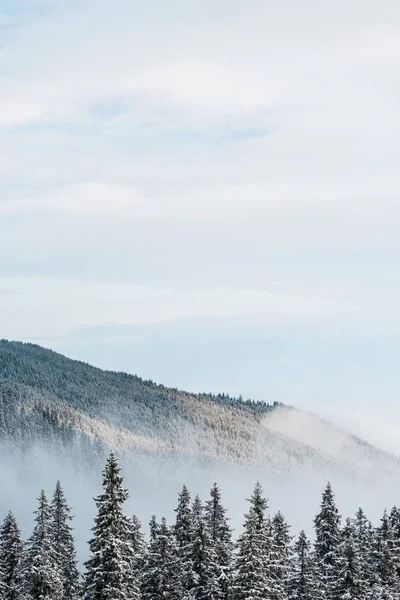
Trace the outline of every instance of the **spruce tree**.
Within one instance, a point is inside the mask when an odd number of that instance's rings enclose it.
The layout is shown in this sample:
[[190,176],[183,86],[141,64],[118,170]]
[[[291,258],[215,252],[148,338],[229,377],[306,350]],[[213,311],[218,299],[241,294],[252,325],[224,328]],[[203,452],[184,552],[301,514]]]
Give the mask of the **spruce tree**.
[[144,564],[146,555],[146,544],[144,538],[144,534],[142,531],[142,525],[140,521],[136,515],[134,515],[129,519],[130,535],[130,541],[133,553],[133,569],[134,575],[137,579],[139,581]]
[[193,568],[191,556],[192,527],[193,523],[193,518],[191,504],[191,497],[188,488],[184,485],[178,497],[178,505],[175,510],[176,514],[176,521],[174,527],[174,532],[177,548],[178,556],[180,561],[182,572],[182,586],[187,591],[191,590],[193,586]]
[[214,546],[205,519],[202,505],[199,497],[197,496],[194,502],[192,512],[191,540],[190,547],[190,555],[193,577],[193,582],[191,592],[192,597],[198,600],[215,600],[221,597],[221,589],[218,583],[218,571]]
[[63,490],[59,481],[57,482],[51,506],[52,520],[52,534],[53,542],[56,553],[57,563],[61,574],[63,585],[63,600],[74,600],[78,597],[80,590],[80,575],[78,570],[77,563],[74,539],[72,533],[72,529],[69,524],[72,520],[71,510],[67,503]]
[[110,454],[103,472],[103,493],[96,497],[95,500],[98,511],[93,529],[93,537],[89,543],[91,555],[89,559],[85,564],[86,570],[84,586],[84,600],[134,600],[139,598],[139,590],[133,569],[134,557],[131,542],[131,529],[129,520],[123,513],[123,506],[128,497],[128,490],[123,487],[123,481],[117,459],[114,454]]
[[294,547],[294,554],[293,561],[288,588],[288,598],[291,600],[317,600],[318,596],[317,591],[318,588],[315,576],[315,572],[313,564],[313,558],[311,552],[311,544],[304,530],[302,530],[299,535]]
[[36,513],[34,530],[26,545],[23,560],[23,566],[21,576],[23,583],[23,588],[21,592],[22,597],[27,597],[31,600],[62,600],[63,596],[63,587],[62,578],[59,567],[57,554],[54,544],[52,533],[52,514],[43,489],[38,499],[39,504]]
[[157,543],[160,526],[157,522],[155,515],[153,515],[149,523],[150,535],[149,543],[146,558],[141,575],[141,598],[144,600],[151,600],[159,597],[159,591],[160,587],[159,574],[160,566],[161,562],[159,554],[159,549]]
[[372,562],[372,550],[373,530],[372,525],[366,516],[362,508],[360,506],[352,522],[354,535],[354,539],[360,564],[361,573],[361,577],[366,586],[366,590],[372,586],[373,582],[373,576],[374,568]]
[[390,591],[398,593],[399,589],[398,569],[397,558],[395,550],[395,542],[394,533],[387,511],[385,510],[379,527],[375,529],[372,547],[372,565],[374,570],[373,587],[377,593],[378,591],[384,594]]
[[4,519],[0,531],[0,574],[1,584],[0,597],[4,600],[18,600],[18,590],[19,586],[18,577],[18,566],[22,556],[23,545],[21,540],[21,536],[19,528],[13,515],[10,511]]
[[210,492],[211,499],[206,502],[205,507],[205,518],[213,546],[217,568],[217,578],[220,589],[220,595],[223,600],[228,599],[232,582],[232,570],[233,552],[232,531],[228,524],[228,519],[226,515],[226,510],[222,504],[220,491],[216,482]]
[[292,555],[293,551],[291,546],[292,538],[290,534],[290,528],[281,511],[277,512],[272,521],[272,539],[270,559],[270,565],[273,582],[272,598],[275,600],[282,600],[286,598],[288,585],[291,573],[290,574]]
[[257,482],[250,500],[250,510],[245,516],[244,529],[238,540],[233,589],[233,597],[237,600],[264,600],[269,597],[271,582],[268,572],[268,565],[269,525],[266,513],[267,503],[262,491],[261,485]]
[[142,600],[179,600],[183,597],[182,576],[182,571],[175,541],[172,531],[167,525],[165,518],[162,518],[161,525],[157,523],[154,516],[150,524],[150,540],[146,560],[143,568],[142,585],[141,589],[142,595]]
[[175,510],[176,514],[176,521],[174,529],[177,543],[180,550],[190,543],[191,535],[192,514],[191,507],[191,497],[188,488],[184,485],[178,497],[178,505]]
[[391,510],[389,517],[389,521],[391,529],[392,541],[392,547],[393,555],[395,566],[397,573],[397,579],[400,580],[400,511],[398,507],[394,506]]
[[319,513],[314,520],[315,532],[315,541],[314,552],[321,590],[327,600],[335,600],[335,589],[337,588],[339,573],[339,556],[341,536],[340,527],[340,522],[341,518],[338,511],[330,483],[328,483],[322,496],[322,500]]
[[362,570],[360,560],[360,556],[355,537],[354,526],[348,518],[343,530],[339,558],[339,574],[336,589],[336,596],[342,600],[364,600],[366,596],[368,587],[366,582],[363,578]]

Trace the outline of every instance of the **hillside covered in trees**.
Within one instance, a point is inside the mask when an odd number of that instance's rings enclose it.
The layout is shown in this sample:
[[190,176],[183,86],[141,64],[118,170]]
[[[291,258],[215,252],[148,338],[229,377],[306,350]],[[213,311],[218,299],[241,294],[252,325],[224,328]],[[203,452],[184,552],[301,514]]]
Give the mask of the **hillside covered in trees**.
[[[28,458],[43,449],[57,458],[80,466],[99,464],[111,450],[118,452],[123,461],[139,457],[158,462],[163,458],[175,464],[194,459],[202,464],[219,464],[261,467],[271,473],[297,472],[300,467],[339,473],[345,477],[370,480],[383,473],[390,476],[400,474],[400,464],[397,458],[381,451],[323,421],[314,415],[309,415],[281,405],[247,401],[223,395],[197,395],[165,387],[129,374],[104,371],[35,345],[1,340],[0,345],[0,438],[5,452]],[[333,436],[336,442],[332,447],[324,442]]]

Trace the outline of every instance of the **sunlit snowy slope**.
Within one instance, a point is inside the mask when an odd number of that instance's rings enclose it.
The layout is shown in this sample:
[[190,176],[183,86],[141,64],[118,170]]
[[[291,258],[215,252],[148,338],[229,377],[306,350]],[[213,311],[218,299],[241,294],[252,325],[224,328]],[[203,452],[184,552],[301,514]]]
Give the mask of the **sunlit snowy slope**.
[[0,436],[12,453],[29,454],[33,450],[51,448],[60,459],[75,462],[81,466],[104,456],[111,448],[127,460],[142,457],[156,461],[168,459],[172,464],[196,460],[203,465],[216,463],[232,467],[238,465],[264,470],[271,474],[297,473],[300,469],[335,474],[345,478],[375,481],[386,476],[400,475],[400,460],[368,444],[314,415],[287,407],[245,402],[223,396],[196,395],[161,386],[124,373],[106,372],[34,345],[3,341],[0,345]]

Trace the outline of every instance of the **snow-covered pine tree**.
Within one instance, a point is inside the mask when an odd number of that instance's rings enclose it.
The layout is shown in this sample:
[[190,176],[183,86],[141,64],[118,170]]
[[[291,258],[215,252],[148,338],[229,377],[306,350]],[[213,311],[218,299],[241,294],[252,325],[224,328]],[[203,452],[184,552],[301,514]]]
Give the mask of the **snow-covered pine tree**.
[[191,591],[191,596],[197,600],[215,600],[221,597],[221,589],[218,583],[218,571],[214,547],[209,530],[206,523],[202,504],[198,495],[196,496],[192,510],[192,517],[190,554],[193,576],[193,583]]
[[288,588],[288,596],[289,600],[316,600],[320,597],[316,593],[318,588],[315,576],[315,570],[313,566],[313,558],[311,552],[311,544],[304,530],[302,530],[294,546],[294,555],[292,561],[292,566]]
[[143,569],[142,577],[141,596],[142,600],[180,600],[183,598],[182,575],[182,571],[175,540],[172,531],[167,525],[165,518],[162,518],[161,525],[157,523],[154,516],[150,523],[150,540],[145,563]]
[[281,511],[278,511],[272,520],[272,541],[269,561],[273,583],[271,593],[271,599],[276,600],[284,600],[287,596],[288,585],[290,580],[292,563],[293,550],[291,545],[292,539],[290,532],[290,528]]
[[35,512],[35,526],[33,532],[26,545],[24,554],[22,572],[20,575],[23,585],[20,591],[22,598],[29,598],[29,600],[63,600],[63,585],[52,534],[52,512],[43,489],[38,499],[39,504],[38,508]]
[[270,541],[267,526],[269,520],[266,514],[267,501],[263,495],[261,485],[257,482],[250,500],[250,510],[245,516],[243,531],[237,542],[237,553],[232,593],[234,600],[264,600],[270,597],[271,582],[268,572],[269,547]]
[[159,580],[159,575],[161,560],[157,543],[160,527],[154,514],[149,522],[150,536],[146,557],[141,574],[141,598],[144,600],[150,600],[159,596],[160,583]]
[[339,554],[341,537],[340,526],[341,517],[336,506],[331,484],[328,482],[322,496],[322,500],[319,513],[315,518],[314,522],[315,530],[315,538],[314,553],[321,590],[327,600],[335,600],[334,592],[337,587],[339,572]]
[[367,581],[364,580],[360,561],[359,549],[357,545],[354,527],[350,519],[347,519],[342,532],[342,536],[340,548],[339,569],[339,575],[336,590],[336,597],[342,600],[365,600],[368,588]]
[[193,518],[191,504],[191,496],[188,488],[184,485],[178,497],[178,505],[175,510],[176,514],[176,521],[173,529],[177,547],[178,556],[182,570],[182,586],[187,592],[193,587],[193,567],[191,557],[191,552],[192,530]]
[[393,506],[389,515],[389,521],[391,528],[392,532],[393,544],[393,549],[394,561],[396,565],[397,576],[400,581],[400,511],[397,506]]
[[128,497],[128,490],[123,487],[123,478],[120,474],[120,469],[116,455],[110,454],[103,472],[103,493],[96,497],[95,500],[98,511],[93,529],[93,536],[89,544],[91,554],[89,559],[85,564],[86,569],[83,596],[85,600],[135,600],[141,597],[133,569],[134,557],[131,542],[131,529],[128,517],[123,514],[123,506]]
[[387,511],[385,510],[379,527],[375,530],[372,548],[372,566],[374,570],[373,588],[376,593],[381,593],[384,595],[390,591],[397,594],[399,591],[399,584],[397,558],[395,550],[395,543],[394,534]]
[[222,505],[221,496],[221,492],[215,482],[210,492],[211,499],[206,502],[205,507],[205,519],[211,538],[214,550],[218,574],[218,581],[220,588],[220,595],[223,600],[228,599],[232,582],[232,569],[233,553],[232,530],[228,524],[227,511]]
[[146,553],[146,544],[142,530],[142,526],[141,522],[135,514],[129,520],[130,532],[130,540],[132,548],[133,554],[133,570],[134,574],[138,582],[144,565]]
[[188,488],[184,485],[178,497],[178,505],[175,510],[176,514],[176,521],[174,529],[177,544],[179,549],[185,548],[190,543],[191,535],[192,514],[191,507],[191,497]]
[[54,547],[56,552],[56,557],[60,572],[63,584],[63,600],[76,600],[80,592],[80,576],[77,564],[75,545],[71,527],[69,524],[72,520],[71,509],[68,505],[60,481],[57,482],[51,505],[52,520],[51,529]]
[[196,495],[196,496],[192,505],[191,516],[191,530],[192,530],[194,522],[197,521],[202,518],[203,514],[203,506],[199,495]]
[[361,576],[366,585],[366,590],[373,585],[373,578],[372,551],[373,528],[371,523],[366,516],[362,508],[360,506],[352,522],[354,533],[354,539],[356,546],[360,564],[361,572]]
[[0,596],[3,600],[18,600],[18,566],[21,559],[23,546],[22,544],[20,530],[14,517],[11,510],[4,519],[0,529],[0,577],[1,581]]

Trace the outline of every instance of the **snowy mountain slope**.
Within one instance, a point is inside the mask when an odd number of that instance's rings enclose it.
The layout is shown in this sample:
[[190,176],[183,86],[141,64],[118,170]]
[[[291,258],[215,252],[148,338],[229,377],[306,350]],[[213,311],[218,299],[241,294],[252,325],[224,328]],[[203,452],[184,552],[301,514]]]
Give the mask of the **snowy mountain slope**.
[[128,460],[139,456],[158,461],[162,458],[176,463],[194,459],[209,464],[239,465],[259,469],[275,475],[296,472],[302,469],[333,474],[342,478],[369,481],[400,475],[400,460],[345,432],[315,415],[278,405],[270,406],[259,403],[246,403],[231,398],[191,394],[166,388],[123,373],[106,372],[34,345],[2,340],[0,346],[0,437],[13,451],[38,447],[45,449],[51,444],[58,456],[81,464],[90,463],[113,449]]

